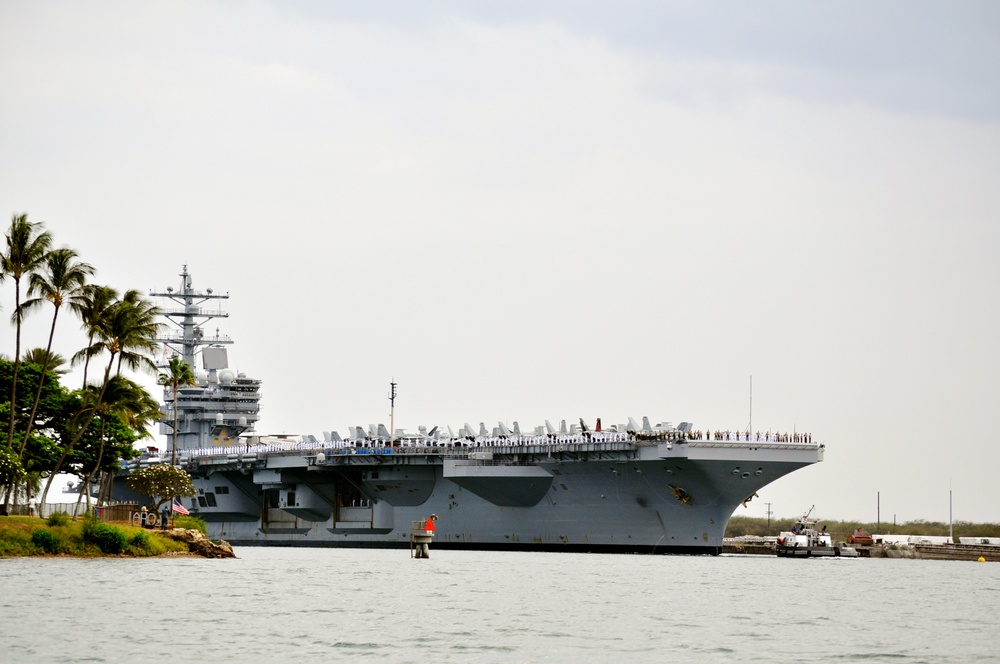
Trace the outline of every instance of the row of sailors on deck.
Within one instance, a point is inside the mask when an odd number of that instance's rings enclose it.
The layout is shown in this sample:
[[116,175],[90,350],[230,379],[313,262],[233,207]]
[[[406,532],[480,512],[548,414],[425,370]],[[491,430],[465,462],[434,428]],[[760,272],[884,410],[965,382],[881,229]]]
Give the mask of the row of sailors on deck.
[[[399,438],[393,441],[378,439],[325,441],[321,447],[344,448],[357,447],[361,448],[412,447],[497,447],[535,445],[622,442],[663,438],[673,440],[705,440],[750,442],[811,443],[811,433],[795,433],[723,431],[708,432],[694,431],[685,432],[675,431],[653,434],[630,432],[603,431],[571,434],[554,434],[538,436],[484,436],[473,438],[436,439],[422,438]],[[302,449],[310,449],[318,445],[301,443]]]
[[796,433],[790,434],[786,433],[768,432],[763,433],[759,432],[752,433],[743,431],[715,431],[713,435],[713,439],[719,441],[743,441],[766,442],[776,442],[811,443],[811,433]]
[[748,442],[811,443],[811,434],[805,433],[792,433],[794,434],[771,432],[725,431],[717,430],[713,432],[671,430],[664,432],[657,431],[649,432],[638,431],[635,438],[642,439],[694,440],[706,440]]
[[[586,433],[532,436],[490,437],[442,439],[418,438],[400,438],[393,441],[381,439],[293,442],[281,444],[246,445],[246,453],[286,452],[291,450],[310,451],[357,448],[363,449],[416,448],[456,448],[461,447],[480,448],[562,444],[633,442],[650,439],[649,434],[626,432],[603,431]],[[676,440],[705,440],[747,442],[811,443],[811,434],[805,433],[747,432],[743,431],[687,432],[671,431],[655,437]],[[183,451],[192,456],[219,454],[219,447]]]
[[327,441],[324,446],[329,445],[336,448],[353,447],[385,448],[394,446],[422,448],[433,447],[494,447],[562,444],[577,444],[593,442],[627,442],[636,439],[631,434],[614,432],[597,432],[585,434],[570,434],[531,436],[482,436],[474,438],[442,438],[438,439],[424,438],[398,438],[393,441],[380,439]]

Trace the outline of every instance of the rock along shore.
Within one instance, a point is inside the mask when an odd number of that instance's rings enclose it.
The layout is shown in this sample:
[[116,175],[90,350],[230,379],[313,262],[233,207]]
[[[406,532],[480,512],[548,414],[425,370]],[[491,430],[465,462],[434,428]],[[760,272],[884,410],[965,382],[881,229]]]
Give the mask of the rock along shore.
[[236,557],[230,544],[222,539],[216,542],[211,541],[200,531],[193,529],[174,528],[166,530],[157,531],[158,534],[187,544],[191,553],[210,558],[232,558]]

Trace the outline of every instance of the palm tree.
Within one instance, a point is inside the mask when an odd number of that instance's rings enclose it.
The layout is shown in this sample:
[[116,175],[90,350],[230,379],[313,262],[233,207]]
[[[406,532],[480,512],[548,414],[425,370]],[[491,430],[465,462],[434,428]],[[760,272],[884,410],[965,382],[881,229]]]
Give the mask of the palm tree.
[[[107,422],[110,417],[117,417],[142,437],[152,437],[147,428],[160,417],[159,403],[141,386],[128,378],[116,375],[111,377],[102,397],[99,396],[96,386],[89,386],[85,393],[85,400],[94,406],[94,411],[101,420],[101,428],[99,438],[99,450],[93,467],[82,485],[87,495],[89,508],[89,487],[101,465],[104,451]],[[83,497],[82,491],[77,506]]]
[[97,398],[84,406],[79,414],[80,422],[52,471],[43,494],[43,504],[54,478],[78,441],[82,438],[93,419],[93,415],[100,410],[105,394],[110,384],[111,374],[117,360],[119,371],[122,364],[121,356],[125,356],[125,363],[131,368],[155,368],[155,364],[144,353],[152,352],[156,345],[153,340],[159,332],[160,324],[155,321],[158,309],[135,291],[129,291],[122,299],[110,305],[100,324],[96,330],[97,340],[91,347],[85,350],[91,355],[104,351],[109,352],[110,358],[104,372],[103,382]]
[[46,370],[58,375],[63,375],[67,373],[69,369],[63,368],[66,364],[65,358],[58,353],[55,353],[42,348],[34,348],[25,352],[22,356],[22,364],[34,364],[40,366],[47,366]]
[[160,314],[159,309],[134,290],[128,290],[120,299],[113,302],[100,311],[91,328],[91,344],[74,355],[74,362],[106,352],[110,354],[109,362],[105,370],[104,385],[110,376],[113,368],[120,375],[123,363],[128,369],[155,371],[157,367],[149,356],[157,347],[155,340],[162,325],[155,320]]
[[160,314],[160,309],[135,290],[130,290],[123,294],[121,302],[112,309],[110,328],[116,333],[117,353],[117,364],[116,373],[120,375],[123,362],[132,371],[147,370],[154,373],[157,368],[150,356],[156,351],[157,345],[154,340],[159,334],[162,324],[156,321]]
[[196,384],[195,376],[189,364],[182,357],[176,356],[169,361],[167,372],[160,373],[158,377],[158,384],[171,387],[173,396],[173,420],[171,464],[176,466],[177,437],[178,429],[178,409],[177,405],[179,386]]
[[26,424],[26,429],[19,453],[22,454],[34,423],[34,419],[41,396],[58,315],[61,306],[67,302],[71,303],[80,297],[87,278],[93,275],[95,269],[88,264],[75,260],[77,256],[76,252],[67,248],[61,248],[49,252],[44,259],[44,269],[33,272],[30,276],[28,294],[38,296],[27,300],[20,307],[26,313],[40,306],[47,299],[54,307],[47,346],[45,350],[45,360],[30,415]]
[[0,279],[9,276],[15,281],[15,308],[12,319],[16,327],[16,339],[10,399],[11,409],[8,431],[7,445],[13,447],[15,419],[15,402],[20,353],[21,326],[23,315],[20,299],[21,279],[26,275],[33,273],[43,261],[51,243],[51,235],[42,229],[42,224],[27,221],[27,214],[14,214],[6,238],[6,252],[0,255]]
[[91,284],[84,286],[80,298],[70,303],[71,308],[81,317],[83,329],[88,333],[87,347],[73,356],[71,362],[75,364],[84,358],[83,387],[87,386],[87,377],[90,360],[93,354],[89,352],[94,345],[99,330],[109,309],[118,298],[118,294],[116,290],[110,287]]

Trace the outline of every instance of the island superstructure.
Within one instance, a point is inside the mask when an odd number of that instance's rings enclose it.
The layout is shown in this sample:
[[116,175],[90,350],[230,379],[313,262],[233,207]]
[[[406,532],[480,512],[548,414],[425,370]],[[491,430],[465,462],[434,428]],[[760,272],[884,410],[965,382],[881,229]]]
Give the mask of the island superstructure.
[[164,390],[165,413],[160,422],[160,431],[173,444],[174,409],[178,414],[177,450],[197,449],[209,443],[228,444],[237,442],[241,434],[252,430],[259,417],[260,381],[229,369],[227,347],[234,341],[217,330],[206,334],[205,324],[215,319],[229,317],[220,304],[229,297],[228,293],[215,293],[211,288],[201,291],[194,289],[186,264],[182,270],[180,287],[151,292],[150,295],[170,302],[160,309],[170,331],[153,340],[164,345],[166,353],[181,357],[196,374],[197,384],[179,386],[176,403],[171,389]]
[[[210,536],[241,545],[407,547],[411,522],[438,514],[435,548],[719,554],[728,517],[767,484],[799,468],[822,461],[825,446],[804,435],[785,436],[729,431],[698,431],[688,422],[651,424],[648,417],[602,428],[601,422],[539,426],[523,433],[518,425],[436,427],[413,434],[374,425],[353,427],[343,437],[337,432],[289,438],[262,436],[253,431],[259,415],[260,381],[231,371],[225,351],[229,337],[204,335],[203,322],[225,314],[202,306],[229,296],[195,291],[185,266],[181,290],[153,294],[181,304],[182,310],[165,313],[182,331],[161,340],[197,368],[198,385],[181,388],[176,404],[167,389],[161,431],[169,436],[178,409],[178,462],[192,475],[198,495],[182,500],[191,513],[207,521]],[[132,462],[125,473],[144,462]]]

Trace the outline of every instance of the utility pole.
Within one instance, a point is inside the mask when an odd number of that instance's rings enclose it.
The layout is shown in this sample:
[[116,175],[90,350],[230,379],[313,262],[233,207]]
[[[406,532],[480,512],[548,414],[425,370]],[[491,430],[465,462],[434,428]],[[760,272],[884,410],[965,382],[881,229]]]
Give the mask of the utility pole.
[[949,489],[949,537],[950,543],[954,544],[953,529],[953,524],[952,501],[952,491],[953,490]]
[[770,533],[771,521],[772,512],[771,508],[772,502],[766,502],[767,510],[766,512],[768,520],[767,529],[768,533]]

